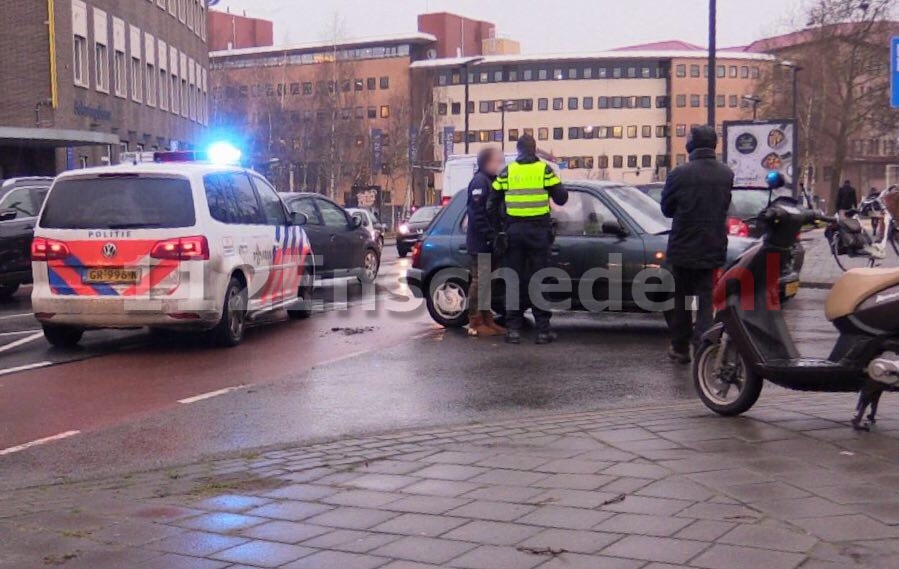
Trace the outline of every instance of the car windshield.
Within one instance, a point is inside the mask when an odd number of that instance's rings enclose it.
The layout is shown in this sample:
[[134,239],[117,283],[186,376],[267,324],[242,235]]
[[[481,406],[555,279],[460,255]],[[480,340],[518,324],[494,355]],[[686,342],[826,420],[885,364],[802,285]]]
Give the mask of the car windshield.
[[652,234],[662,234],[671,230],[671,220],[663,217],[659,204],[654,200],[635,188],[624,186],[612,186],[605,189],[607,195],[622,209],[646,232]]
[[44,228],[65,229],[122,229],[191,227],[196,223],[190,183],[187,179],[120,176],[104,178],[79,178],[59,181],[51,190],[39,224]]
[[[769,192],[766,190],[757,190],[748,189],[744,190],[733,190],[731,204],[728,212],[728,216],[745,219],[757,216],[768,204],[769,198]],[[775,193],[774,198],[778,197]]]
[[415,212],[409,219],[409,223],[427,223],[434,219],[441,209],[438,207],[422,207]]

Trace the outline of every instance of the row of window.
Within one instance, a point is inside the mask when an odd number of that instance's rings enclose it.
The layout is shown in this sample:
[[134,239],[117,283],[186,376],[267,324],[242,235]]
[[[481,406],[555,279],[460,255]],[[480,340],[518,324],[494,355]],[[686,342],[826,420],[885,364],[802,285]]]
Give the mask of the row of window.
[[[636,62],[619,61],[600,64],[586,63],[574,63],[565,65],[535,64],[481,65],[468,71],[468,82],[472,84],[529,81],[549,81],[595,79],[650,79],[667,77],[669,67],[666,61]],[[436,74],[436,84],[440,86],[464,84],[463,69],[449,69],[440,71]]]
[[[77,87],[90,88],[92,82],[96,91],[122,98],[130,97],[132,101],[161,109],[205,125],[208,121],[207,104],[207,70],[198,62],[163,41],[116,17],[108,17],[106,12],[97,8],[92,9],[92,26],[88,25],[88,7],[80,0],[73,0],[73,81]],[[89,29],[94,43],[89,43]],[[164,0],[159,0],[161,8]]]
[[[693,108],[708,107],[708,95],[690,94],[688,100],[688,95],[684,94],[680,94],[675,97],[675,106],[678,108],[687,108],[689,99],[689,106]],[[716,106],[720,108],[728,107],[733,108],[750,106],[750,101],[742,100],[740,95],[730,94],[732,95],[718,94],[716,97]]]
[[269,54],[253,57],[242,57],[238,59],[227,59],[223,57],[217,57],[213,62],[213,69],[240,68],[248,68],[329,63],[337,61],[346,61],[408,57],[410,53],[410,47],[407,43],[398,45],[376,46],[337,50],[327,49],[320,51],[290,54],[278,53]]
[[[716,78],[722,78],[759,79],[760,75],[760,69],[758,66],[716,65]],[[707,78],[709,75],[709,65],[690,64],[689,67],[689,77],[698,79],[701,75]],[[677,64],[675,70],[676,77],[681,78],[687,77],[687,70],[688,66],[685,64]]]
[[895,156],[897,153],[897,140],[893,138],[886,138],[882,139],[876,138],[870,139],[854,139],[850,141],[850,151],[853,156]]
[[360,92],[365,90],[372,91],[377,89],[386,90],[390,88],[390,78],[386,75],[379,78],[371,77],[366,78],[348,79],[339,82],[331,81],[281,83],[277,84],[261,84],[214,87],[212,93],[215,100],[255,97],[294,96],[310,96],[314,94],[333,94],[337,92],[338,83],[340,91],[345,92],[355,91]]
[[[544,141],[551,140],[566,140],[566,134],[568,140],[608,139],[665,138],[669,135],[669,128],[665,125],[654,126],[650,125],[636,126],[587,126],[526,128],[521,129],[515,128],[507,130],[508,141],[516,142],[521,135],[536,136],[537,140]],[[468,132],[468,141],[485,143],[494,142],[503,142],[503,130],[495,130],[476,130]],[[463,131],[454,131],[453,136],[454,144],[463,142]],[[438,137],[438,144],[443,144],[443,137]]]
[[[570,110],[617,109],[653,109],[653,96],[601,96],[596,98],[589,96],[585,97],[572,97],[538,98],[536,107],[537,111],[547,111],[551,109],[555,111]],[[514,99],[512,100],[485,100],[478,103],[478,111],[483,114],[501,112],[530,112],[534,110],[534,99]],[[445,116],[449,114],[458,115],[462,113],[461,102],[441,103],[437,104],[437,115]],[[667,108],[669,102],[667,96],[656,96],[655,101],[655,108]],[[469,113],[475,112],[475,102],[469,101]]]
[[670,157],[666,155],[658,155],[654,156],[645,154],[643,155],[600,155],[596,157],[592,156],[580,156],[558,157],[557,162],[561,169],[585,169],[592,170],[596,168],[603,170],[612,168],[617,169],[628,168],[652,168],[655,163],[655,168],[669,168]]

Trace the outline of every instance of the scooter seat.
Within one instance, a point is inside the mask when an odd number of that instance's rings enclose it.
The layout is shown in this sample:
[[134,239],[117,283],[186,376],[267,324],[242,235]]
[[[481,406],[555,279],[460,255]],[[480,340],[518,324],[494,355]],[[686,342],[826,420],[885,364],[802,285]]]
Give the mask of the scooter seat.
[[878,292],[899,284],[899,269],[893,268],[866,268],[850,270],[837,280],[827,298],[825,306],[826,317],[830,321],[852,314],[862,302]]

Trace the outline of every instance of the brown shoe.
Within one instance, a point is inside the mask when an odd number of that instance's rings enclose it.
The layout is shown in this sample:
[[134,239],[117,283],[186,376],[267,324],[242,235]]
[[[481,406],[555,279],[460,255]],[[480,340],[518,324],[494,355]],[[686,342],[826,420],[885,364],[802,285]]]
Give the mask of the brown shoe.
[[498,335],[494,330],[486,325],[481,314],[475,314],[470,317],[468,329],[468,335],[474,337],[488,337]]
[[485,325],[493,330],[498,333],[495,335],[502,335],[506,333],[507,329],[495,322],[492,312],[488,311],[483,311],[482,315]]

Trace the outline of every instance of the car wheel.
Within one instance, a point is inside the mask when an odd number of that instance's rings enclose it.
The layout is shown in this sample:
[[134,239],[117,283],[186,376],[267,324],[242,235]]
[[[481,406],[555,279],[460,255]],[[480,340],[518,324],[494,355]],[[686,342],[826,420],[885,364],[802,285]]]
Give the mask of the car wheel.
[[52,346],[62,348],[73,348],[79,343],[84,333],[84,329],[67,326],[57,326],[44,324],[43,327],[43,333],[45,338]]
[[307,261],[304,265],[297,296],[298,302],[288,309],[288,316],[292,319],[306,319],[311,317],[313,311],[312,302],[312,295],[314,291],[314,267],[312,263]]
[[379,236],[378,241],[378,248],[383,251],[384,244],[384,240],[383,236]]
[[460,328],[468,324],[468,283],[457,277],[440,277],[431,283],[426,303],[429,313],[434,321],[447,328]]
[[10,284],[6,284],[0,285],[0,300],[6,300],[12,297],[18,290],[20,286],[19,283],[12,283]]
[[373,249],[366,249],[363,255],[361,271],[357,279],[364,284],[369,284],[374,283],[378,275],[380,263],[380,259],[378,253]]
[[210,332],[211,340],[215,345],[223,347],[234,347],[242,342],[246,324],[247,302],[247,291],[240,279],[232,277],[226,290],[221,320]]
[[[704,342],[694,355],[693,373],[696,392],[706,407],[722,416],[735,416],[744,413],[753,407],[761,393],[764,380],[753,372],[737,352],[734,344]],[[721,347],[726,345],[726,355],[721,360],[723,365],[718,367],[718,355]]]

